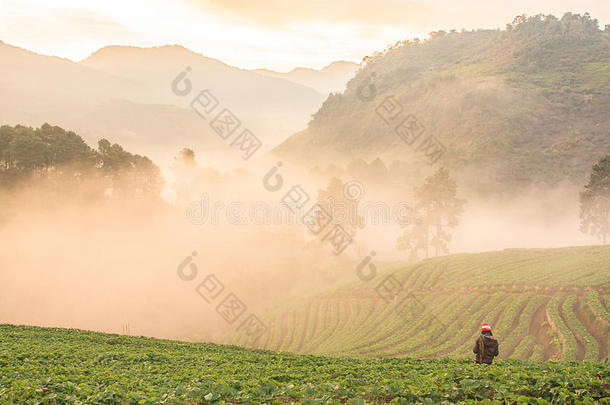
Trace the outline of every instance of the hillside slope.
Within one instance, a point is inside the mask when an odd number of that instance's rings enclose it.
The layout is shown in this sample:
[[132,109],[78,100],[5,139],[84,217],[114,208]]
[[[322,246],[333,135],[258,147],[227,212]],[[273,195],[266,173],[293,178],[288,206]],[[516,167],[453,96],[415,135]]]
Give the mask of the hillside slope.
[[482,323],[490,323],[500,343],[500,358],[582,360],[603,360],[607,358],[610,327],[610,246],[551,249],[514,249],[476,254],[459,254],[428,260],[379,275],[368,283],[360,282],[305,299],[289,308],[282,308],[263,318],[270,331],[255,342],[249,342],[246,335],[234,335],[235,344],[251,344],[266,349],[337,356],[376,357],[380,356],[449,357],[471,356],[472,345]]
[[593,403],[609,395],[608,376],[610,365],[602,363],[533,363],[517,361],[499,361],[492,368],[476,365],[470,360],[359,359],[306,356],[208,344],[199,344],[71,330],[0,325],[0,404],[135,404],[148,405],[164,403],[179,404],[202,404],[299,403],[303,404],[462,403],[494,399],[494,403],[575,403],[576,398],[586,403]]
[[[505,30],[481,30],[468,32],[434,33],[428,41],[406,41],[372,56],[349,84],[343,94],[330,95],[306,129],[293,136],[273,151],[281,158],[310,167],[349,163],[361,157],[368,161],[380,156],[387,165],[396,160],[418,163],[422,168],[432,161],[437,165],[448,166],[473,188],[480,189],[482,180],[491,179],[511,190],[534,183],[556,184],[564,180],[580,183],[584,180],[591,165],[610,150],[610,30],[600,31],[596,20],[567,13],[561,20],[549,15],[517,20]],[[432,154],[443,147],[430,147],[429,136],[433,136],[447,149],[442,156]]]

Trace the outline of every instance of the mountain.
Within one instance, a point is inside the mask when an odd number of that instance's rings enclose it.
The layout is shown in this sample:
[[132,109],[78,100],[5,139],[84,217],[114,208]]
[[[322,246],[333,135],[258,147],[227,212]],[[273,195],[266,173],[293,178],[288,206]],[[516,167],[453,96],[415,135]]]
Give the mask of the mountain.
[[343,92],[347,83],[356,73],[361,66],[353,62],[343,61],[337,61],[319,70],[300,67],[285,73],[277,72],[266,69],[257,69],[252,71],[260,74],[272,77],[281,78],[310,87],[323,94],[328,94],[332,92]]
[[156,92],[155,102],[185,106],[184,102],[171,91],[171,84],[175,77],[188,66],[192,71],[187,75],[196,90],[210,89],[219,102],[241,117],[260,121],[265,119],[274,123],[263,127],[270,132],[265,136],[271,136],[272,128],[274,133],[281,132],[290,127],[305,127],[309,117],[319,106],[323,100],[323,95],[305,86],[281,79],[268,77],[249,71],[230,66],[220,61],[198,54],[178,45],[147,48],[125,46],[113,46],[101,48],[79,64],[142,84]]
[[85,67],[65,59],[38,54],[0,42],[0,87],[3,96],[1,100],[0,118],[2,122],[38,119],[39,115],[51,118],[58,114],[73,115],[73,109],[89,108],[109,99],[122,97],[137,101],[139,97],[143,100],[150,96],[146,87],[139,83]]
[[[242,128],[248,128],[261,140],[264,148],[272,147],[293,132],[305,127],[311,115],[319,106],[323,99],[321,94],[307,87],[281,79],[267,77],[233,67],[190,51],[180,46],[167,46],[155,48],[112,47],[102,49],[78,64],[66,59],[38,54],[0,42],[0,91],[3,96],[0,102],[0,124],[39,126],[45,122],[73,129],[93,144],[103,137],[149,156],[160,162],[168,162],[176,151],[186,146],[213,156],[214,151],[226,151],[228,143],[220,138],[209,126],[212,117],[202,118],[192,111],[189,104],[203,89],[209,88],[220,103],[215,114],[223,108],[229,108],[242,123]],[[180,97],[173,93],[171,87],[172,81],[187,65],[191,68],[192,93],[187,97]],[[239,162],[241,155],[236,151],[235,156]]]
[[306,129],[295,134],[273,151],[281,158],[308,167],[347,163],[359,159],[371,160],[378,157],[387,163],[397,160],[410,162],[426,169],[430,163],[447,166],[460,176],[461,183],[477,189],[490,189],[492,183],[502,193],[534,183],[556,184],[565,180],[582,183],[594,162],[610,151],[610,30],[601,31],[588,14],[581,16],[568,13],[560,19],[550,16],[519,17],[504,30],[480,30],[468,32],[434,32],[428,41],[405,41],[367,58],[364,66],[348,84],[344,93],[329,96]]
[[[610,246],[596,246],[553,249],[512,249],[474,254],[461,254],[426,260],[412,265],[388,264],[377,266],[380,271],[373,280],[356,282],[334,289],[317,293],[261,316],[269,332],[257,342],[256,347],[276,351],[339,356],[366,357],[457,357],[472,356],[472,345],[483,323],[491,324],[495,335],[500,341],[500,358],[540,360],[554,359],[602,361],[608,357],[610,324],[609,306],[610,302]],[[234,344],[252,344],[242,330],[232,335]]]

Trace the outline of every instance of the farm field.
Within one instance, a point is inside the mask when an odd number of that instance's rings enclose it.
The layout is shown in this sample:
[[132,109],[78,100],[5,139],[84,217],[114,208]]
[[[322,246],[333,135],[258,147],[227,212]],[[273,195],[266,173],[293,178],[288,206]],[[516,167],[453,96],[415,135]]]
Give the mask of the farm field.
[[341,288],[311,296],[295,304],[267,314],[264,320],[270,331],[255,341],[243,333],[232,336],[232,343],[279,351],[336,356],[368,357],[387,356],[395,357],[408,356],[423,358],[444,357],[461,358],[472,355],[472,345],[483,322],[490,323],[500,343],[500,359],[579,360],[602,361],[607,359],[610,325],[608,309],[610,294],[610,247],[596,246],[553,249],[513,249],[475,254],[461,254],[426,260],[410,266],[393,265],[368,282],[356,282]]
[[516,360],[500,360],[492,366],[474,365],[470,359],[431,359],[389,358],[363,359],[301,355],[202,343],[190,343],[139,337],[132,337],[66,329],[13,326],[0,324],[0,404],[132,404],[291,403],[311,404],[324,403],[422,403],[426,404],[459,403],[514,404],[518,403],[557,404],[610,403],[610,364],[595,362],[535,362]]

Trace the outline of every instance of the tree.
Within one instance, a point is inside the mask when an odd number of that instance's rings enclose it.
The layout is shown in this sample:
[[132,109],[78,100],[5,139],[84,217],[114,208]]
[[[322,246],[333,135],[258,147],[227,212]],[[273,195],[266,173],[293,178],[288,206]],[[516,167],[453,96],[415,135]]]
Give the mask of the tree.
[[99,165],[102,171],[110,182],[108,185],[111,190],[113,195],[117,194],[125,196],[159,196],[164,184],[159,168],[147,157],[136,154],[132,154],[125,150],[118,144],[112,144],[106,139],[101,139],[98,143],[98,155]]
[[195,154],[193,150],[185,147],[179,151],[173,159],[171,168],[174,173],[173,180],[169,188],[173,190],[175,201],[178,205],[183,205],[191,203],[195,197],[195,193],[199,193],[203,187],[198,181],[199,168],[195,158]]
[[44,123],[41,128],[36,131],[47,145],[48,153],[52,165],[56,167],[61,165],[64,169],[68,166],[78,170],[84,170],[93,168],[96,163],[96,154],[94,150],[86,144],[84,140],[74,132],[65,130],[60,127],[51,125]]
[[40,136],[26,131],[16,131],[12,144],[12,156],[17,167],[23,171],[30,172],[36,169],[41,169],[49,164],[48,148],[43,141]]
[[429,232],[428,225],[418,219],[411,223],[409,228],[402,233],[397,240],[397,250],[405,250],[409,251],[409,260],[416,261],[421,250],[427,258],[428,234]]
[[457,185],[455,181],[450,178],[449,171],[444,168],[440,168],[432,175],[427,178],[422,186],[415,189],[415,216],[419,219],[397,239],[399,249],[411,251],[411,257],[416,257],[419,250],[425,251],[425,257],[429,258],[429,247],[434,246],[436,255],[449,252],[448,244],[451,240],[451,235],[447,229],[458,225],[458,218],[461,213],[466,200],[456,197]]
[[112,144],[106,139],[104,138],[98,141],[98,154],[100,166],[103,171],[111,172],[116,175],[119,175],[123,171],[132,167],[132,155],[126,151],[117,143]]
[[193,150],[185,147],[177,153],[177,154],[174,158],[174,167],[180,168],[184,167],[190,169],[197,166],[195,158],[195,154]]
[[607,242],[607,238],[610,233],[610,155],[607,155],[592,167],[592,172],[588,183],[580,194],[580,230],[584,233],[588,233],[598,238],[602,239],[604,246]]

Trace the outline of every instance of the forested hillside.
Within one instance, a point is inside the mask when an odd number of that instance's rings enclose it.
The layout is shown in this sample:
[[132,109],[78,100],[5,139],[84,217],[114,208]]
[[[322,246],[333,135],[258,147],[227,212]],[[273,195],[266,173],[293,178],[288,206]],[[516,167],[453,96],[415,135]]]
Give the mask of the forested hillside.
[[[461,176],[470,187],[491,189],[490,183],[501,184],[504,190],[535,183],[554,185],[565,179],[579,183],[584,180],[591,165],[610,150],[610,29],[600,30],[597,22],[587,14],[583,16],[567,13],[560,19],[550,16],[518,17],[503,30],[434,32],[428,41],[403,41],[367,58],[362,69],[349,83],[345,92],[329,96],[310,122],[308,128],[292,137],[274,150],[277,155],[308,167],[346,164],[360,158],[371,160],[379,156],[387,166],[394,161],[408,161],[419,167],[427,167],[426,163],[448,166]],[[426,148],[431,135],[437,140],[436,148]]]

